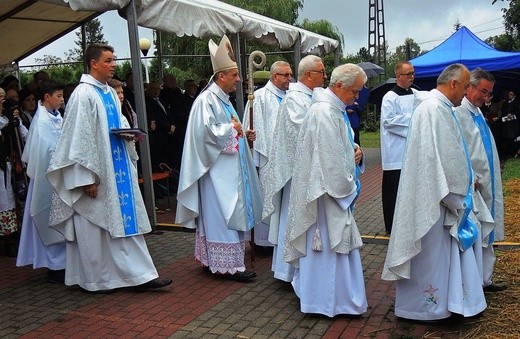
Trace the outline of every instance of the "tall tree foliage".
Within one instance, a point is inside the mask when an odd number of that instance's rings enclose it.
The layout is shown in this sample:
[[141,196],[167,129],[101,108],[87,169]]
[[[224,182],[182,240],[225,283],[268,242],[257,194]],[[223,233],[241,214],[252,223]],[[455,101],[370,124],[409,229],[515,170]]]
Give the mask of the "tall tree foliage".
[[[102,30],[101,22],[97,18],[85,23],[85,30],[86,34],[85,36],[87,45],[94,43],[101,43],[105,44],[109,43],[105,39]],[[83,52],[82,35],[81,29],[79,29],[75,32],[76,36],[76,40],[74,42],[76,46],[74,49],[70,49],[67,54],[67,61],[81,61],[83,56]]]
[[492,0],[493,5],[503,6],[508,5],[508,7],[503,7],[502,9],[504,21],[505,34],[494,36],[487,39],[485,41],[499,50],[506,51],[520,51],[520,2],[513,0]]

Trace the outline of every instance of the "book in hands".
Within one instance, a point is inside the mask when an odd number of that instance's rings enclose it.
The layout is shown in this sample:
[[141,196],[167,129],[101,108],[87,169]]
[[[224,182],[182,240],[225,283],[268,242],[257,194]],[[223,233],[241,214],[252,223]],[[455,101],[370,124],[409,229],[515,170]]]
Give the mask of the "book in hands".
[[113,128],[112,130],[111,128],[111,133],[113,133],[117,135],[126,134],[131,134],[137,136],[143,136],[148,134],[140,128]]
[[124,139],[128,141],[143,141],[147,133],[139,128],[112,128],[111,132],[119,137]]

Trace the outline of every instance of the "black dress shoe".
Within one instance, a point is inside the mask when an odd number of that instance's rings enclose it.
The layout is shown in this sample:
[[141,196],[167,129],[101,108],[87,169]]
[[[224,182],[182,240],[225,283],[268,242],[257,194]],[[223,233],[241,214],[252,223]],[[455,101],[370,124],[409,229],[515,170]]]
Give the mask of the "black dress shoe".
[[54,270],[48,269],[47,272],[47,282],[51,283],[60,284],[64,284],[65,282],[65,271],[64,269],[60,270]]
[[257,276],[257,275],[254,271],[246,270],[243,272],[237,272],[234,274],[230,274],[226,275],[226,277],[232,280],[242,282],[247,282]]
[[161,279],[157,278],[150,281],[140,285],[134,286],[133,290],[140,291],[145,291],[149,290],[162,288],[171,284],[173,280],[169,279]]
[[507,286],[503,284],[495,284],[493,283],[484,287],[483,288],[484,292],[488,292],[490,293],[503,291],[507,289]]

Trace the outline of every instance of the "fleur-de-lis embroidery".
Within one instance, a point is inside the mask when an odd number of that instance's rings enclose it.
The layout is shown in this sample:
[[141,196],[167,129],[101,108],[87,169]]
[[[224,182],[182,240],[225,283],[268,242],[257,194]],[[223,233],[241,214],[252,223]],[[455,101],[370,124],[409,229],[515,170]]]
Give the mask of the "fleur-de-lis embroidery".
[[127,228],[131,227],[131,222],[132,218],[129,216],[125,214],[123,214],[123,223],[125,228]]
[[114,109],[114,105],[111,103],[110,102],[106,103],[106,105],[107,112],[110,116],[111,115],[115,114],[113,113]]
[[122,206],[124,206],[128,204],[129,203],[125,200],[129,197],[129,194],[128,194],[123,191],[121,192],[120,192],[118,197],[119,197],[121,207]]
[[128,174],[121,169],[119,169],[119,171],[115,173],[116,181],[117,184],[121,184],[125,182],[124,177]]
[[115,155],[115,160],[117,161],[121,161],[123,159],[122,156],[122,149],[118,146],[117,148],[113,150],[113,151]]

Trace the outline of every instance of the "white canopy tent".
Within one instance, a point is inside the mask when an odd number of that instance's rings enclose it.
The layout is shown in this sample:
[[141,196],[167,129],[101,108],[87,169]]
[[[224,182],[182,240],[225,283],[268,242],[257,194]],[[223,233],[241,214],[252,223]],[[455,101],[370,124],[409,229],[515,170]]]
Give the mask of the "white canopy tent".
[[[134,82],[135,86],[136,104],[140,126],[146,127],[143,84],[138,42],[138,25],[182,36],[211,37],[220,37],[224,34],[230,34],[233,40],[235,53],[240,57],[240,39],[255,40],[270,46],[277,46],[281,49],[293,48],[296,68],[302,54],[326,54],[335,50],[335,62],[339,64],[339,42],[335,40],[242,9],[216,0],[11,0],[0,2],[0,37],[10,45],[0,49],[0,66],[20,61],[40,48],[64,35],[104,12],[111,10],[121,10],[127,20]],[[144,184],[144,195],[145,203],[153,225],[156,225],[155,208],[151,179],[151,173],[148,142],[140,143]],[[239,107],[243,107],[241,87],[239,86],[237,96]],[[241,75],[246,72],[241,68]]]

